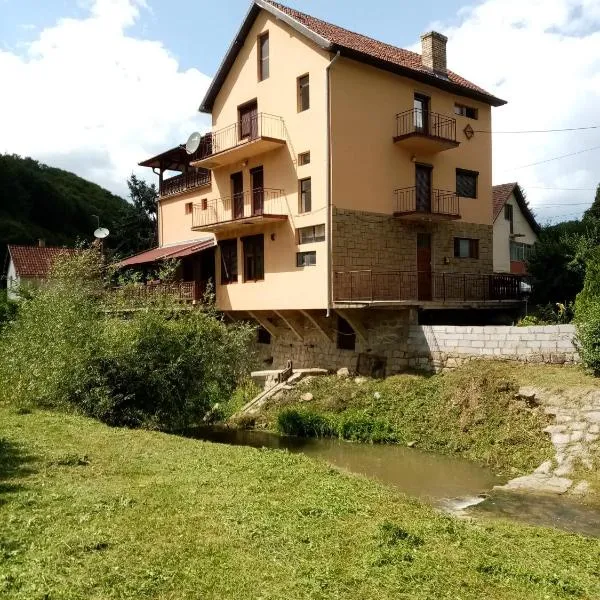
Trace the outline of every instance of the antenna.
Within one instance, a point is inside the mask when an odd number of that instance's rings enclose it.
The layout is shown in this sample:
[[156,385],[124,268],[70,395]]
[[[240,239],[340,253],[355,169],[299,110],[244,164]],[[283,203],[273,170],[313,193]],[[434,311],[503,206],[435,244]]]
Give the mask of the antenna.
[[195,153],[198,149],[200,145],[201,141],[201,134],[198,132],[193,132],[189,137],[186,144],[186,152],[190,155]]
[[95,230],[94,235],[96,239],[102,240],[108,237],[110,233],[109,229],[102,227],[100,227]]

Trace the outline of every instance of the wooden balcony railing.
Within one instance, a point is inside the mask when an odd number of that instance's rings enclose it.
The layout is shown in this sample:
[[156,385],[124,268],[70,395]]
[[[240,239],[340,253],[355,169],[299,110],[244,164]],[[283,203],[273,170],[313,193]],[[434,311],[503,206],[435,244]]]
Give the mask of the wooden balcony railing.
[[441,114],[414,108],[398,114],[396,117],[396,133],[395,138],[400,139],[406,136],[415,135],[427,136],[452,142],[456,142],[456,119]]
[[523,298],[522,277],[512,275],[492,274],[426,273],[414,271],[405,271],[377,272],[369,270],[359,271],[336,272],[334,276],[334,301],[362,303],[416,301],[457,302],[517,301]]
[[115,289],[117,299],[122,301],[127,305],[135,305],[140,302],[151,301],[159,302],[165,300],[170,300],[184,304],[190,304],[200,302],[203,298],[203,287],[201,283],[192,281],[171,282],[173,283],[157,282],[150,282],[146,284],[129,284]]
[[265,188],[258,188],[253,190],[240,193],[230,197],[208,200],[203,203],[195,204],[193,208],[193,229],[199,229],[217,224],[237,221],[254,217],[263,217],[288,215],[287,200],[282,190]]
[[204,169],[193,169],[192,171],[163,180],[160,186],[160,197],[166,197],[182,193],[195,188],[210,185],[211,181],[211,172]]
[[246,117],[232,125],[205,135],[197,151],[189,157],[191,163],[234,148],[240,145],[262,138],[267,138],[277,140],[286,140],[284,118],[266,113],[258,113],[258,114]]
[[460,216],[459,206],[459,198],[455,192],[435,189],[428,190],[422,190],[415,187],[407,187],[398,189],[394,191],[394,214],[400,215],[407,214],[421,213],[425,215],[438,215],[456,218]]

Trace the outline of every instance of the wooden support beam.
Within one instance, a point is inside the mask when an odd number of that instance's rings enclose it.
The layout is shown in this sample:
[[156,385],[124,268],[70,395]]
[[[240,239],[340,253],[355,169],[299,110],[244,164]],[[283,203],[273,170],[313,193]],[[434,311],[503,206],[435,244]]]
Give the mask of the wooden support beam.
[[267,331],[268,331],[271,336],[275,338],[280,337],[280,332],[278,328],[274,325],[265,317],[261,316],[254,312],[248,311],[249,316],[254,320]]
[[366,330],[362,324],[358,316],[351,314],[349,311],[336,309],[336,311],[341,317],[347,321],[360,339],[365,345],[368,344],[368,335]]
[[320,317],[310,314],[310,312],[302,310],[301,313],[317,330],[321,335],[323,339],[331,343],[334,340],[333,333],[330,328],[330,333],[328,333],[328,329],[324,321]]
[[274,311],[277,316],[283,321],[292,332],[299,341],[303,342],[304,338],[301,332],[299,327],[295,324],[291,318],[285,316],[282,312],[278,311]]

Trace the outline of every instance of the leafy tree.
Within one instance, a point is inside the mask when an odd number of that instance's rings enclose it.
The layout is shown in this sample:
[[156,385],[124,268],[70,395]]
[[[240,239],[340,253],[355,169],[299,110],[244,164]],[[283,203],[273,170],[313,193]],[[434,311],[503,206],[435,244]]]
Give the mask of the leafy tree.
[[592,370],[596,375],[600,375],[600,249],[595,249],[588,261],[583,290],[577,296],[575,311],[575,320],[577,328],[580,355],[585,365]]
[[595,199],[591,207],[585,212],[584,219],[600,219],[600,184],[599,184],[596,191]]

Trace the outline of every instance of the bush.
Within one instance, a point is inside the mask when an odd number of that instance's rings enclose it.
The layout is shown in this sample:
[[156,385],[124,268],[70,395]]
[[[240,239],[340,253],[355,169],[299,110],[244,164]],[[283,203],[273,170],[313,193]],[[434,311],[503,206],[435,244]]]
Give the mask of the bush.
[[13,320],[16,316],[17,312],[17,303],[8,299],[6,290],[0,290],[0,330],[9,322]]
[[588,261],[583,289],[577,297],[575,308],[575,320],[577,328],[577,337],[580,355],[585,365],[593,371],[595,375],[600,375],[600,251],[597,251],[592,258]]
[[204,310],[181,310],[166,298],[129,312],[106,311],[106,306],[115,309],[115,294],[101,275],[103,267],[100,255],[95,250],[86,250],[71,258],[59,260],[48,283],[22,304],[18,318],[7,328],[0,352],[0,394],[9,395],[24,404],[51,407],[74,407],[111,425],[175,429],[196,425],[208,410],[231,395],[237,383],[249,369],[251,357],[248,348],[253,329],[246,325],[229,327],[208,307]]
[[334,418],[316,413],[309,410],[296,409],[290,408],[280,412],[277,417],[277,427],[278,431],[284,434],[308,438],[314,437],[318,438],[337,437],[337,426]]

